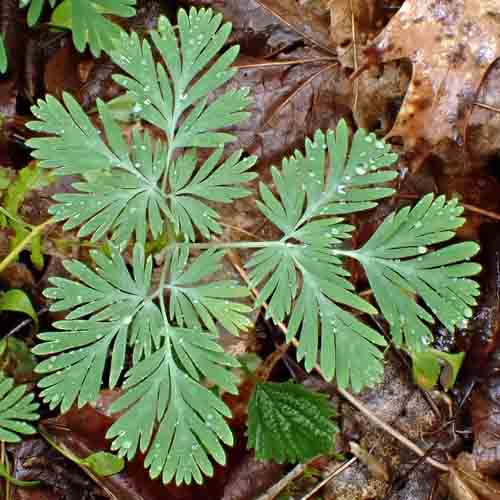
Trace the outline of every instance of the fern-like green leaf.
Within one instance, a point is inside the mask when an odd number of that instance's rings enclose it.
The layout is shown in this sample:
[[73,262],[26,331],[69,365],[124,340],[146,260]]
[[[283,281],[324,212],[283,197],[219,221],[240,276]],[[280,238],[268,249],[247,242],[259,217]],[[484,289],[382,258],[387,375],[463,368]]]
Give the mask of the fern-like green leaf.
[[216,320],[232,334],[237,335],[239,331],[249,329],[252,324],[247,315],[252,309],[246,305],[233,300],[248,296],[248,289],[231,280],[203,282],[209,276],[220,269],[224,251],[207,250],[187,266],[187,252],[175,252],[172,256],[170,268],[170,276],[167,287],[170,292],[170,317],[179,325],[198,329],[202,326],[217,334]]
[[356,132],[349,154],[347,125],[342,120],[334,133],[317,132],[313,141],[306,141],[306,155],[296,152],[294,156],[284,160],[281,171],[273,167],[272,173],[279,200],[264,183],[260,185],[261,200],[258,205],[263,214],[284,233],[282,240],[275,245],[257,251],[248,263],[251,281],[256,286],[263,282],[256,306],[268,300],[269,306],[266,315],[276,321],[281,321],[290,316],[288,341],[300,333],[298,359],[305,359],[306,368],[311,371],[318,359],[327,380],[337,376],[337,381],[343,388],[350,384],[356,391],[379,380],[383,372],[382,354],[377,346],[385,345],[384,337],[340,307],[346,306],[371,314],[377,311],[357,295],[339,256],[332,250],[349,237],[353,228],[334,215],[369,209],[377,204],[373,201],[391,195],[393,189],[377,186],[394,178],[398,173],[381,168],[394,163],[396,157],[385,143],[361,131]]
[[[479,284],[468,278],[481,270],[480,264],[466,262],[478,252],[479,246],[472,242],[456,243],[431,252],[428,246],[444,242],[451,239],[465,220],[460,216],[464,210],[455,199],[447,202],[443,195],[436,198],[430,193],[414,207],[406,207],[390,215],[382,224],[366,244],[352,255],[363,264],[376,299],[391,328],[391,333],[396,344],[400,346],[404,341],[412,350],[420,350],[431,342],[432,336],[428,324],[434,322],[432,312],[450,332],[472,315],[472,308],[476,303],[475,297],[479,294]],[[419,295],[430,311],[415,301],[412,295]]]
[[[56,10],[56,18],[64,17],[64,22],[59,23],[71,29],[73,34],[73,40],[75,47],[82,53],[88,44],[94,57],[99,57],[102,50],[109,52],[113,49],[115,40],[119,38],[122,32],[120,26],[108,19],[106,15],[111,15],[123,17],[130,17],[135,15],[135,8],[136,0],[63,0]],[[39,19],[46,0],[20,0],[20,7],[29,6],[27,18],[29,26],[33,26]],[[54,7],[58,0],[49,0],[50,7]],[[65,12],[63,16],[57,12]]]
[[116,248],[112,248],[112,255],[109,259],[97,251],[91,253],[98,267],[96,273],[78,261],[65,262],[65,268],[81,282],[77,282],[62,278],[51,278],[51,284],[55,286],[44,291],[46,296],[57,301],[52,305],[52,311],[72,309],[66,320],[55,322],[56,331],[42,333],[38,337],[44,341],[33,349],[37,355],[51,355],[37,366],[37,372],[45,375],[39,383],[43,389],[42,396],[53,408],[59,404],[64,412],[77,400],[80,407],[87,403],[96,401],[103,379],[108,353],[112,352],[108,387],[115,386],[122,372],[128,343],[133,344],[133,358],[135,362],[159,348],[164,324],[158,307],[148,294],[151,284],[152,258],[145,259],[143,246],[135,245],[133,259],[133,273],[129,272],[123,259]]
[[39,416],[37,412],[39,405],[34,402],[34,393],[27,393],[27,388],[25,385],[15,386],[13,379],[0,375],[0,441],[5,442],[17,442],[21,440],[20,434],[31,435],[38,431],[29,423],[38,420]]
[[[226,462],[222,443],[230,445],[234,442],[231,432],[224,418],[232,415],[227,406],[208,389],[199,383],[202,377],[216,382],[218,386],[232,393],[237,393],[237,377],[226,369],[238,365],[235,359],[224,353],[223,349],[208,335],[200,331],[170,327],[166,333],[166,345],[130,370],[124,385],[126,393],[113,404],[112,411],[127,410],[109,429],[107,437],[113,440],[112,449],[117,450],[120,456],[133,457],[138,449],[146,453],[145,466],[149,467],[152,478],[160,476],[166,484],[175,477],[176,483],[202,482],[202,475],[212,476],[213,470],[209,455],[222,465]],[[153,439],[153,432],[158,424],[158,429]]]
[[222,147],[209,157],[197,171],[197,160],[195,152],[191,151],[179,157],[168,171],[168,199],[170,211],[170,217],[176,233],[185,235],[190,241],[194,241],[196,237],[195,228],[205,237],[209,238],[212,233],[221,234],[223,229],[218,222],[218,213],[205,202],[211,202],[230,203],[235,200],[249,195],[250,191],[242,187],[243,184],[255,178],[257,174],[247,171],[255,164],[256,158],[252,156],[241,159],[242,151],[235,152],[221,164],[219,164],[222,154]]
[[146,120],[165,131],[172,150],[181,147],[218,147],[235,138],[231,135],[217,130],[240,122],[250,115],[243,110],[249,105],[248,89],[226,92],[209,103],[207,96],[229,80],[237,71],[230,67],[238,53],[238,47],[232,47],[213,61],[226,42],[231,30],[230,23],[222,24],[221,14],[215,15],[211,9],[199,9],[191,8],[188,15],[183,9],[178,12],[178,30],[179,42],[174,28],[166,17],[160,17],[158,30],[151,34],[154,45],[161,55],[164,64],[155,64],[150,43],[146,40],[140,41],[136,34],[128,35],[124,34],[112,55],[113,60],[130,76],[115,76],[116,81],[125,88],[136,103],[135,110]]
[[113,120],[107,106],[99,100],[98,107],[106,135],[107,143],[72,96],[64,94],[64,106],[50,95],[45,102],[40,100],[33,112],[42,121],[30,122],[29,128],[52,136],[28,140],[27,144],[36,149],[32,155],[41,159],[41,166],[55,169],[55,173],[61,175],[83,174],[86,181],[73,184],[80,193],[66,193],[53,196],[57,203],[50,210],[57,220],[67,220],[64,228],[68,230],[80,226],[79,237],[91,235],[94,241],[106,235],[107,231],[113,231],[112,240],[119,244],[125,244],[134,233],[138,241],[145,242],[148,226],[155,238],[163,232],[163,219],[168,210],[165,195],[157,184],[165,168],[166,148],[159,142],[154,143],[149,136],[134,132],[131,149],[123,139],[121,130]]
[[309,391],[297,384],[288,383],[263,383],[257,384],[248,408],[248,447],[255,449],[256,458],[262,460],[272,460],[278,463],[288,462],[305,462],[319,455],[328,453],[333,448],[333,438],[338,429],[332,419],[334,412],[327,400],[327,396]]
[[8,58],[6,49],[3,38],[0,35],[0,73],[4,73],[7,71],[8,65]]

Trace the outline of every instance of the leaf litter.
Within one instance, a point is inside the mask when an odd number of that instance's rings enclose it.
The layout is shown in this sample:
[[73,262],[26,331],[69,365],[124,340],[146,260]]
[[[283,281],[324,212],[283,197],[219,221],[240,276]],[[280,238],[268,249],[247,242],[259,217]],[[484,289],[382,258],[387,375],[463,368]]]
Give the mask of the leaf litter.
[[[496,84],[499,35],[498,1],[431,0],[375,3],[363,0],[256,0],[227,2],[206,0],[200,3],[222,11],[235,28],[232,40],[242,46],[236,79],[228,85],[250,87],[255,98],[252,118],[234,131],[238,137],[237,146],[260,156],[259,175],[268,176],[269,166],[280,157],[291,153],[317,128],[333,128],[342,116],[351,124],[384,134],[398,145],[410,172],[399,181],[408,194],[423,194],[428,187],[456,195],[478,207],[496,211],[500,208],[490,193],[497,193],[500,146],[500,94]],[[498,474],[496,396],[500,382],[495,375],[498,296],[487,289],[464,337],[471,361],[465,360],[463,379],[459,377],[455,391],[445,398],[439,388],[423,394],[412,381],[410,365],[389,356],[389,379],[361,396],[373,412],[417,442],[431,442],[441,460],[450,462],[450,474],[440,482],[438,474],[375,429],[335,395],[331,400],[342,417],[342,430],[336,453],[349,454],[349,441],[357,443],[380,464],[390,460],[395,474],[387,481],[374,476],[362,462],[351,466],[322,489],[322,498],[390,498],[416,500],[446,498],[446,485],[457,498],[498,498],[498,487],[488,475]],[[11,56],[12,70],[0,81],[4,133],[0,142],[2,164],[20,172],[27,165],[20,141],[31,135],[21,125],[28,117],[29,96],[40,97],[46,92],[72,91],[83,105],[91,106],[95,97],[111,98],[106,60],[89,58],[76,64],[68,36],[57,49],[43,53],[42,74],[22,66],[21,60]],[[226,469],[218,469],[209,498],[256,498],[286,470],[258,463],[242,447],[238,448]],[[81,416],[70,412],[63,422],[49,421],[50,432],[73,451],[106,449],[102,428],[110,423],[103,403],[95,409],[85,408]],[[141,474],[142,468],[132,466],[119,476],[97,480],[72,469],[75,484],[84,484],[95,498],[105,498],[109,488],[118,488],[122,498],[158,498],[167,491]],[[1,3],[1,27],[9,53],[21,54],[38,35],[27,29],[13,2]],[[39,281],[45,279],[24,254],[12,271],[0,277],[4,289],[21,288],[41,301]],[[235,216],[241,220],[235,225],[254,235],[267,230],[250,199],[237,204],[237,214],[224,214],[228,232]],[[45,481],[44,488],[55,492],[47,460],[32,462],[38,474],[17,473],[18,460],[13,471],[21,479],[38,477]],[[58,258],[73,249],[56,244],[53,235],[44,239],[48,269],[53,269]],[[487,266],[489,253],[496,253],[494,238],[482,238],[486,279],[495,280],[495,269]],[[318,462],[320,476],[327,476],[340,462],[338,454]],[[171,487],[170,498],[200,498],[201,490]],[[27,441],[31,456],[59,456],[54,450],[37,448]],[[277,363],[275,378],[297,376],[284,362]],[[489,217],[477,215],[469,233],[478,236]],[[363,215],[361,229],[365,223],[366,240],[376,227],[377,221]],[[23,217],[36,212],[36,201],[30,198],[24,201]],[[298,483],[288,485],[288,495],[305,494]],[[28,490],[14,492],[13,498],[30,499]],[[254,349],[274,349],[275,343],[264,342]],[[448,349],[462,349],[460,336]],[[365,284],[361,274],[357,284],[360,292]],[[467,387],[473,386],[473,399],[467,398]],[[393,201],[387,200],[378,210],[386,210]],[[17,460],[23,453],[13,450],[10,455]],[[464,450],[474,453],[472,460],[461,454]],[[245,410],[245,398],[234,407]],[[249,481],[254,473],[266,479]],[[237,442],[246,444],[241,430]],[[352,81],[352,72],[363,69]],[[454,425],[443,429],[450,418]],[[167,6],[175,11],[176,1]],[[235,277],[229,265],[226,272]]]

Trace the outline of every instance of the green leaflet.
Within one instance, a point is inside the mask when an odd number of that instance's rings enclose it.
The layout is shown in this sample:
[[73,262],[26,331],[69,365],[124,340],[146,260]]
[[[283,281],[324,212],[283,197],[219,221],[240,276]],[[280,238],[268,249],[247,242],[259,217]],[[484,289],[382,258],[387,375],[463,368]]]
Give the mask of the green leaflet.
[[[2,198],[2,211],[0,219],[0,224],[4,224],[9,226],[15,231],[15,236],[11,238],[10,245],[11,249],[15,248],[30,232],[27,224],[20,220],[18,212],[29,193],[39,188],[46,186],[52,182],[52,177],[50,173],[39,168],[38,162],[32,162],[18,172],[16,179],[10,183]],[[42,243],[42,236],[40,234],[31,241],[31,259],[33,263],[38,269],[42,268],[44,263]]]
[[[135,15],[135,8],[136,0],[63,0],[53,12],[51,23],[59,27],[66,27],[72,30],[74,46],[82,53],[88,44],[93,55],[98,58],[102,50],[108,52],[113,49],[114,42],[120,35],[122,31],[119,25],[108,19],[105,15],[111,15],[123,17],[130,17]],[[20,7],[29,6],[27,17],[29,27],[37,23],[41,15],[45,0],[19,0]],[[56,5],[57,0],[47,0],[52,8]]]
[[2,37],[0,35],[0,73],[4,73],[7,71],[8,63],[8,58],[4,42]]
[[288,383],[258,383],[249,404],[248,413],[248,447],[255,449],[256,458],[260,460],[272,460],[278,463],[288,462],[306,462],[316,456],[329,453],[333,446],[333,438],[338,429],[332,419],[334,412],[325,395],[312,392],[297,384]]
[[0,441],[9,442],[17,442],[21,440],[21,434],[32,434],[36,433],[35,428],[29,423],[39,419],[37,410],[39,405],[34,400],[34,393],[26,393],[26,385],[15,386],[13,379],[7,378],[2,374],[0,374]]
[[465,356],[464,352],[453,354],[433,349],[428,349],[423,351],[409,353],[412,359],[412,366],[413,378],[418,385],[425,390],[432,390],[439,380],[445,390],[451,389],[454,385]]
[[[381,225],[367,243],[353,254],[364,267],[376,299],[391,328],[391,333],[397,345],[407,344],[414,351],[420,351],[433,340],[428,324],[435,322],[429,309],[450,332],[472,315],[472,308],[476,303],[475,297],[479,295],[479,284],[468,277],[478,274],[481,268],[479,264],[466,262],[478,252],[479,246],[472,242],[455,243],[432,252],[428,246],[450,240],[465,220],[460,216],[464,210],[455,199],[447,202],[443,195],[436,198],[430,193],[414,207],[406,207],[390,215]],[[412,298],[411,293],[420,296],[428,309],[421,306]]]

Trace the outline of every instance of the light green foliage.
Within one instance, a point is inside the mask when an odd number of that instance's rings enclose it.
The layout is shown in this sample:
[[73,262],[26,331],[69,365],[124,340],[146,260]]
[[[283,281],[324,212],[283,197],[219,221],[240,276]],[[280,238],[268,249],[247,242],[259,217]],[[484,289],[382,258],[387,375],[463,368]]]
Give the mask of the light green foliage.
[[[234,440],[225,419],[231,412],[220,397],[220,391],[237,392],[236,359],[225,353],[216,338],[219,325],[234,334],[249,327],[248,306],[242,302],[249,290],[229,280],[214,281],[226,247],[256,250],[248,263],[252,284],[261,288],[255,307],[268,303],[267,316],[276,322],[288,320],[288,340],[299,337],[298,357],[310,371],[318,361],[326,377],[355,390],[374,383],[382,376],[384,338],[363,320],[362,314],[376,314],[376,306],[358,296],[344,265],[345,258],[355,258],[364,266],[381,312],[388,318],[394,339],[415,349],[428,343],[431,312],[450,330],[468,316],[478,287],[466,277],[479,271],[479,266],[466,262],[478,249],[471,242],[431,250],[429,246],[450,239],[463,220],[456,202],[426,197],[418,206],[391,215],[364,247],[354,251],[349,245],[353,228],[343,217],[375,207],[378,201],[394,193],[386,184],[398,175],[391,167],[398,159],[385,142],[359,129],[350,142],[347,124],[341,120],[335,131],[317,132],[304,148],[272,170],[274,186],[260,185],[259,209],[283,234],[278,241],[222,242],[213,237],[222,232],[216,203],[230,203],[249,194],[246,184],[254,178],[255,157],[244,158],[241,152],[223,155],[223,146],[235,138],[224,129],[247,118],[248,90],[220,90],[233,74],[238,48],[224,49],[231,28],[209,9],[180,10],[177,29],[164,17],[148,40],[140,40],[136,34],[122,34],[111,56],[126,74],[114,77],[134,103],[132,112],[165,135],[165,142],[135,131],[127,143],[107,104],[97,102],[102,131],[92,123],[75,100],[66,93],[62,103],[49,96],[32,109],[38,119],[27,126],[44,135],[27,141],[37,159],[57,175],[80,175],[74,192],[56,195],[51,211],[66,229],[79,228],[79,234],[100,241],[111,235],[108,256],[93,251],[95,269],[74,261],[64,263],[73,278],[53,278],[45,296],[55,300],[52,310],[69,310],[66,320],[54,323],[55,331],[42,333],[34,352],[47,357],[38,365],[43,397],[53,407],[96,402],[99,389],[123,383],[124,394],[113,404],[112,411],[122,412],[107,434],[119,456],[130,458],[143,451],[151,476],[186,484],[214,473],[211,459],[224,464],[224,446]],[[252,401],[250,432],[257,456],[300,460],[325,451],[335,429],[324,401],[295,385],[259,385]],[[271,415],[273,432],[280,421],[280,435],[267,443],[264,416]],[[157,248],[157,273],[144,249]],[[297,426],[320,438],[307,442],[305,433],[295,440]],[[131,256],[121,256],[131,241],[135,240]],[[132,367],[123,374],[126,359]]]
[[0,312],[4,311],[19,312],[23,313],[31,317],[36,327],[38,328],[38,317],[30,299],[26,293],[21,290],[13,289],[0,294]]
[[104,477],[116,474],[120,472],[124,469],[125,464],[123,459],[109,452],[100,451],[92,454],[79,462],[82,465],[89,468],[93,472],[99,476]]
[[8,65],[8,58],[4,42],[2,37],[0,35],[0,73],[4,73],[7,71]]
[[[27,14],[27,20],[30,27],[34,25],[39,19],[46,0],[19,0],[19,7],[22,8],[29,6]],[[57,0],[48,0],[49,5],[52,7],[56,6]]]
[[[110,15],[125,17],[134,16],[136,0],[63,0],[54,11],[51,21],[55,26],[66,27],[72,30],[74,46],[82,53],[88,44],[93,55],[98,58],[102,50],[108,52],[112,50],[114,42],[120,35],[122,31],[120,27],[105,16]],[[29,5],[28,14],[28,25],[33,26],[39,19],[46,0],[19,0],[20,7],[25,7]],[[57,0],[48,0],[51,7],[56,6]]]
[[431,390],[437,385],[438,379],[445,390],[451,389],[454,385],[465,356],[463,352],[453,354],[430,348],[426,350],[418,352],[409,352],[412,359],[412,369],[414,380],[419,386],[425,390]]
[[414,208],[406,207],[390,215],[362,248],[357,251],[355,256],[364,267],[376,299],[391,328],[391,333],[397,346],[401,346],[404,340],[411,349],[418,351],[431,342],[432,335],[426,323],[434,323],[433,315],[413,299],[412,294],[420,296],[430,311],[451,331],[472,315],[471,306],[476,304],[475,297],[479,295],[479,284],[468,278],[480,271],[480,264],[466,262],[478,252],[479,246],[473,242],[456,243],[433,252],[427,246],[444,242],[454,237],[456,229],[464,224],[465,219],[460,217],[463,211],[456,199],[447,202],[443,195],[435,199],[432,194],[428,194]]
[[17,442],[21,440],[20,434],[33,434],[37,432],[30,423],[38,419],[37,409],[38,405],[34,400],[34,393],[26,393],[26,385],[15,386],[13,379],[7,378],[2,374],[0,374],[0,441],[9,442]]
[[260,383],[256,387],[248,408],[248,448],[255,448],[256,458],[260,460],[273,460],[279,463],[288,462],[307,461],[318,455],[329,453],[333,445],[333,436],[339,430],[332,420],[334,412],[325,395],[314,393],[297,384],[291,383]]
[[[29,196],[32,191],[39,189],[50,184],[52,180],[51,173],[40,168],[38,162],[32,162],[19,171],[14,181],[7,183],[7,188],[4,192],[0,184],[0,196],[2,201],[0,209],[0,227],[7,226],[13,230],[14,235],[10,240],[10,248],[12,249],[18,245],[30,232],[29,225],[21,220],[18,213],[24,202]],[[42,236],[39,235],[31,240],[31,261],[38,269],[42,268],[44,262],[42,244]]]

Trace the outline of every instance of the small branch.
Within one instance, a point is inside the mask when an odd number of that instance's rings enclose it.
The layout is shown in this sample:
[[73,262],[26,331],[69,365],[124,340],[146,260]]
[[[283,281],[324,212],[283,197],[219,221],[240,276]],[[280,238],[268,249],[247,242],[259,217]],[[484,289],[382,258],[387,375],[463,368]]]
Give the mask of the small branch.
[[272,487],[268,489],[266,493],[258,497],[257,500],[273,500],[291,483],[303,474],[308,465],[309,464],[298,464],[286,475],[276,483]]
[[[343,397],[374,424],[385,431],[394,438],[399,441],[402,445],[411,450],[420,457],[424,457],[426,462],[437,469],[443,472],[449,472],[449,466],[427,456],[423,450],[397,430],[379,418],[359,400],[347,391],[337,386],[337,392]],[[235,262],[234,254],[231,262],[242,278],[249,286],[253,295],[257,297],[260,293],[255,287],[251,287],[249,276],[243,268]],[[280,322],[277,326],[286,336],[288,332],[287,326]],[[316,363],[315,370],[324,378],[320,367]],[[294,338],[292,342],[294,346],[298,346],[298,341]],[[267,307],[266,303],[263,307]]]
[[4,271],[19,255],[31,242],[33,239],[44,231],[46,227],[54,223],[54,218],[50,218],[50,219],[35,227],[33,229],[22,241],[18,243],[14,249],[0,262],[0,273]]

